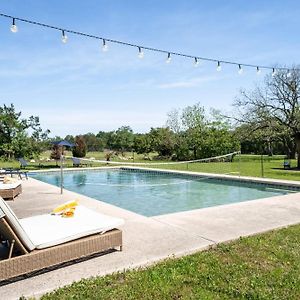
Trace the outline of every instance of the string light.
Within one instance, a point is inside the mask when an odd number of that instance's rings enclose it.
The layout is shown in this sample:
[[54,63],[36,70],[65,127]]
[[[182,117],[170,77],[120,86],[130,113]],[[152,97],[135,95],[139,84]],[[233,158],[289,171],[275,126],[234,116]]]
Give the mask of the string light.
[[198,67],[199,63],[199,61],[196,56],[194,59],[194,67]]
[[256,71],[258,76],[259,75],[261,74],[261,71],[259,67],[257,65]]
[[103,39],[102,44],[102,50],[103,52],[107,52],[108,50],[108,46],[105,39]]
[[138,56],[140,59],[144,58],[144,53],[141,47],[138,47],[138,52],[139,50]]
[[[272,75],[273,77],[277,70],[281,70],[288,71],[289,76],[291,76],[290,70],[285,67],[276,67],[276,71],[274,67],[259,65],[260,66],[244,63],[240,63],[232,61],[219,60],[214,58],[200,57],[182,53],[170,51],[165,50],[156,48],[143,46],[117,40],[104,38],[99,36],[89,34],[73,30],[65,29],[58,27],[34,21],[17,17],[11,16],[6,14],[0,13],[1,17],[12,19],[11,31],[15,33],[19,30],[15,23],[16,19],[17,21],[26,23],[41,27],[48,28],[61,31],[63,33],[62,40],[63,43],[66,43],[68,38],[65,32],[74,34],[75,35],[79,35],[84,37],[102,40],[103,44],[102,49],[107,52],[108,48],[106,42],[113,43],[125,46],[134,47],[138,47],[143,54],[143,50],[146,50],[161,53],[168,53],[168,57],[166,61],[168,64],[171,60],[171,55],[179,56],[187,58],[191,58],[198,62],[199,60],[217,63],[217,71],[221,71],[221,63],[224,64],[239,65],[239,73],[243,72],[241,66],[255,68],[260,71],[264,69],[272,70]],[[297,67],[295,70],[300,71]],[[140,51],[138,56],[140,57]]]
[[171,55],[169,52],[166,60],[166,62],[167,64],[171,62]]
[[62,30],[62,38],[61,39],[64,44],[67,43],[68,39],[68,36],[66,35],[64,30]]
[[238,73],[239,75],[243,74],[243,69],[240,63],[238,66],[239,68]]
[[16,33],[18,32],[18,28],[16,24],[15,23],[15,18],[13,18],[13,20],[12,24],[10,28],[11,32]]

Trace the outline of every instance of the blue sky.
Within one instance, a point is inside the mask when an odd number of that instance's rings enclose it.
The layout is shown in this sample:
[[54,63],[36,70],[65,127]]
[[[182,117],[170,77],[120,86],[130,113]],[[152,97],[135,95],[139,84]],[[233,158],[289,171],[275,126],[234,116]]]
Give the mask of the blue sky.
[[[60,32],[18,22],[19,32],[14,34],[9,31],[10,19],[0,18],[0,95],[1,103],[14,103],[17,109],[22,111],[24,116],[39,115],[42,126],[51,130],[51,135],[65,135],[116,129],[122,125],[129,125],[137,132],[149,131],[150,127],[163,126],[168,112],[175,108],[180,108],[200,102],[207,110],[211,107],[230,112],[232,103],[241,88],[250,88],[264,79],[265,71],[258,77],[255,70],[245,68],[243,75],[238,75],[236,67],[224,65],[221,72],[217,72],[215,64],[204,62],[196,69],[193,65],[193,61],[183,58],[173,57],[171,64],[165,64],[165,55],[145,51],[145,56],[142,60],[137,58],[137,49],[111,44],[108,52],[101,52],[100,41],[80,37],[68,34],[69,39],[67,45],[61,42]],[[300,4],[296,1],[210,1],[150,0],[146,1],[122,0],[63,0],[40,1],[36,0],[2,0],[0,6],[0,11],[3,13],[105,37],[192,55],[263,65],[292,65],[298,63],[299,51]]]

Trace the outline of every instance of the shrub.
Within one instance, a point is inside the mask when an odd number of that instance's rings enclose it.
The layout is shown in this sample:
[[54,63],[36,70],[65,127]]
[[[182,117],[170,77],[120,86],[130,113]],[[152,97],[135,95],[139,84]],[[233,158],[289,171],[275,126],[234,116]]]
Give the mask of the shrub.
[[87,151],[87,147],[84,139],[83,136],[76,136],[75,141],[75,146],[72,151],[73,156],[76,157],[85,157]]

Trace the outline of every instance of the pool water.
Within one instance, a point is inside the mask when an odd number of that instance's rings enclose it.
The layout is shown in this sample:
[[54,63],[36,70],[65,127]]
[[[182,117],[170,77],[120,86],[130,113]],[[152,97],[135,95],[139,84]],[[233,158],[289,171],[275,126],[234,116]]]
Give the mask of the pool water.
[[[64,172],[64,187],[69,190],[81,194],[112,204],[145,216],[153,216],[208,207],[251,200],[288,194],[295,191],[281,188],[274,186],[241,182],[184,175],[177,175],[164,173],[136,171],[117,169],[95,170]],[[60,172],[50,172],[48,173],[37,173],[31,176],[37,179],[60,187]]]

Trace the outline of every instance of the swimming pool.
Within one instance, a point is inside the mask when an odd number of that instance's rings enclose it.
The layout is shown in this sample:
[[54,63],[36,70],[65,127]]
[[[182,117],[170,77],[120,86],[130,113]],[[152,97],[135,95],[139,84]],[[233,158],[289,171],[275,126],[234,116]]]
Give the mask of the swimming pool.
[[[190,210],[245,201],[282,195],[295,192],[295,189],[290,189],[274,185],[261,184],[211,178],[181,174],[170,174],[166,172],[145,171],[125,169],[84,170],[80,171],[68,171],[64,172],[64,187],[69,190],[81,194],[112,204],[145,216],[152,216]],[[37,173],[30,175],[34,178],[60,187],[60,172],[48,172],[46,173]]]

